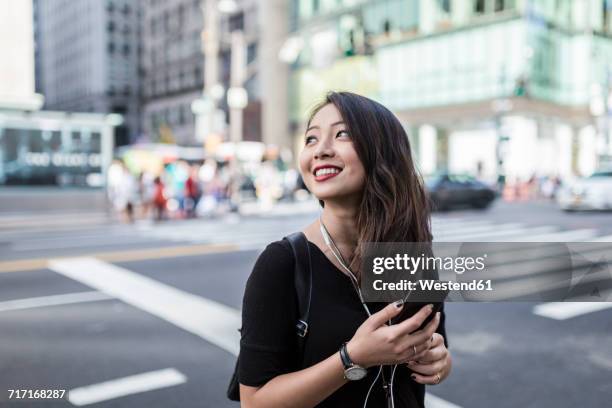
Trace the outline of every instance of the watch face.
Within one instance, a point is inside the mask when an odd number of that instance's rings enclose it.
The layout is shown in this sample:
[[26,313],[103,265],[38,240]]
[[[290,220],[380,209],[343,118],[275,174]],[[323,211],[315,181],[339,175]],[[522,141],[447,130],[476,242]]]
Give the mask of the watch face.
[[354,366],[345,370],[345,378],[351,381],[359,380],[363,378],[367,375],[367,371],[365,368],[358,366]]

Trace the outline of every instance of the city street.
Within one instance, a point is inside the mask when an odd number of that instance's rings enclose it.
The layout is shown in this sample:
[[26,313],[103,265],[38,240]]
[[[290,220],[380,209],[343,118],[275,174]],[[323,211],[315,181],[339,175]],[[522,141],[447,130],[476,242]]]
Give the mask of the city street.
[[[170,221],[157,224],[140,221],[133,225],[119,224],[105,212],[92,208],[89,212],[69,211],[48,213],[8,210],[0,213],[0,325],[3,335],[0,350],[0,406],[57,407],[88,405],[99,407],[238,407],[224,396],[235,363],[243,288],[255,260],[266,244],[304,227],[317,216],[316,204],[284,204],[269,212],[241,216],[233,214],[215,219]],[[447,330],[453,358],[453,374],[441,385],[428,387],[427,407],[604,407],[612,398],[612,343],[608,340],[612,331],[612,303],[593,303],[591,308],[564,309],[567,305],[543,307],[535,303],[447,303]],[[466,210],[433,214],[434,239],[441,241],[612,241],[612,215],[608,213],[563,213],[551,202],[506,203],[498,201],[487,211]],[[52,389],[67,390],[63,400],[8,400],[10,389]]]

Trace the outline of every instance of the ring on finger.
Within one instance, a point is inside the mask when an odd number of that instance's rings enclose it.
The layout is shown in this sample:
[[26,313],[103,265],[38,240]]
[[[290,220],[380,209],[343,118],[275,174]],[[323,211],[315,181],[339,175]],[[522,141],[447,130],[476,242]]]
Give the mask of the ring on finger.
[[414,353],[413,356],[417,355],[417,350],[416,345],[413,345],[413,349]]
[[438,372],[435,376],[437,377],[437,382],[436,380],[435,384],[439,384],[441,380],[441,377],[439,373]]

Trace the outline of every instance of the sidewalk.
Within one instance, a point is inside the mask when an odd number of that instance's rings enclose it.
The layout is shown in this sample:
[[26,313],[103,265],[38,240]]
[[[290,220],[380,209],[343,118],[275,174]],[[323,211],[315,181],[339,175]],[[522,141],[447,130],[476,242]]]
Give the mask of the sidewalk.
[[70,188],[64,188],[41,186],[2,186],[0,189],[0,215],[5,215],[9,214],[18,215],[37,213],[55,214],[64,213],[95,212],[107,212],[107,207],[106,198],[104,190],[100,189]]

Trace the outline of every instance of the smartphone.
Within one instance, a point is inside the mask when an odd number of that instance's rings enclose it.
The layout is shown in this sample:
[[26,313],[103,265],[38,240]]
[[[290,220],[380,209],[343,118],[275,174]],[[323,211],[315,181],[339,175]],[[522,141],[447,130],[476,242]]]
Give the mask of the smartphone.
[[443,302],[405,302],[402,310],[399,315],[392,319],[392,324],[396,324],[401,322],[411,317],[419,311],[423,307],[428,304],[432,303],[434,307],[431,314],[429,314],[418,330],[423,329],[435,316],[435,314],[441,310]]

